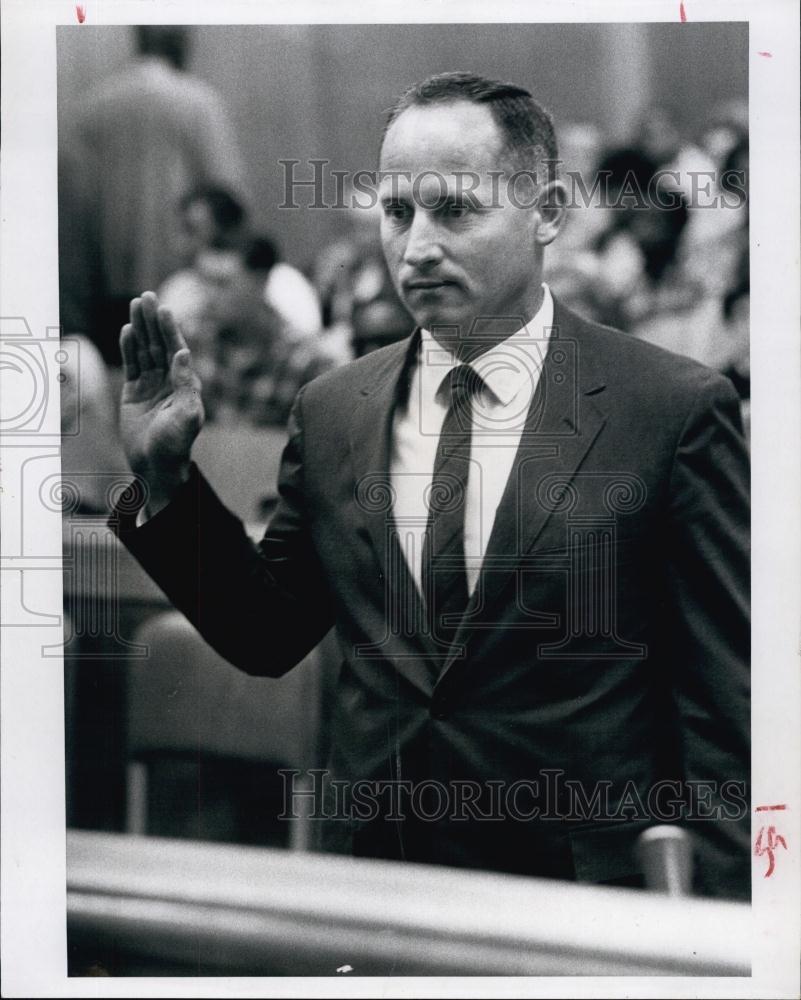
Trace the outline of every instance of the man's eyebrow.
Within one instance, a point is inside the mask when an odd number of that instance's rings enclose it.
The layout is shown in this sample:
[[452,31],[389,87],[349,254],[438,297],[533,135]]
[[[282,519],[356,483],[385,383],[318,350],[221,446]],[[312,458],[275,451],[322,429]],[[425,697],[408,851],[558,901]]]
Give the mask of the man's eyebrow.
[[448,206],[454,205],[461,206],[468,204],[473,204],[477,202],[477,198],[475,192],[458,190],[456,191],[449,191],[443,194],[439,200],[441,204]]
[[411,203],[414,199],[409,195],[405,195],[398,192],[388,192],[378,197],[382,205],[387,205],[405,203]]

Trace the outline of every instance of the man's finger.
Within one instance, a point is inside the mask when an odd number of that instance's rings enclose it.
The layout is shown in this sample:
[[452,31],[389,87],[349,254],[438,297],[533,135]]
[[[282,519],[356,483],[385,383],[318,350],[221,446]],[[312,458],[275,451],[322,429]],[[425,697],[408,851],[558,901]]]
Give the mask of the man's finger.
[[132,381],[137,379],[140,374],[140,367],[137,355],[137,337],[134,331],[132,324],[128,323],[122,327],[120,337],[120,346],[123,362],[125,377],[127,381]]
[[161,330],[157,314],[158,300],[153,292],[145,291],[141,297],[142,307],[142,312],[147,332],[148,349],[155,367],[160,368],[167,367],[168,354]]
[[171,380],[175,389],[188,389],[194,392],[200,393],[201,387],[201,382],[191,362],[191,355],[189,349],[185,347],[176,352],[171,361]]
[[134,336],[134,346],[137,359],[140,370],[153,369],[153,362],[149,348],[149,342],[146,323],[142,308],[142,299],[138,297],[132,300],[130,306],[130,323]]
[[157,310],[157,317],[160,327],[168,361],[170,361],[178,351],[188,349],[185,339],[170,309],[164,306],[159,306]]

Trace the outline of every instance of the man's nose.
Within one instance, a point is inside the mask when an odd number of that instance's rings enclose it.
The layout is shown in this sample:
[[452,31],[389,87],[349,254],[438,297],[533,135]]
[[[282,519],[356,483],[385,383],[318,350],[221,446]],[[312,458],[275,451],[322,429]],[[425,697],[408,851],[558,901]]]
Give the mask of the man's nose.
[[404,253],[404,262],[411,267],[418,269],[423,269],[431,267],[439,263],[443,258],[443,249],[441,245],[439,228],[433,220],[423,211],[416,212],[408,233],[408,237]]

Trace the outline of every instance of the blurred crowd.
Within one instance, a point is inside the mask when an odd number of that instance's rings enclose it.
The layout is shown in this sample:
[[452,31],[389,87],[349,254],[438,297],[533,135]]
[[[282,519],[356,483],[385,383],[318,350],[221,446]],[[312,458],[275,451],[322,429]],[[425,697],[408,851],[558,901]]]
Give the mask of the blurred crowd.
[[732,101],[718,108],[697,137],[683,136],[667,112],[653,107],[643,114],[628,143],[610,147],[592,125],[568,125],[560,131],[560,152],[571,197],[567,225],[546,255],[546,277],[555,295],[583,315],[699,361],[730,376],[747,408],[749,376],[748,118],[746,105]]
[[[117,340],[131,297],[152,287],[177,316],[200,371],[209,421],[283,425],[298,389],[317,374],[410,333],[413,324],[394,291],[380,249],[378,208],[336,211],[341,231],[335,240],[292,262],[281,257],[281,233],[263,233],[253,223],[252,201],[231,120],[218,94],[186,71],[187,38],[176,28],[139,28],[136,55],[129,67],[85,96],[75,131],[60,136],[59,167],[61,311],[64,334],[83,338],[82,397],[92,398],[92,381],[120,364]],[[583,315],[697,359],[730,375],[742,397],[746,416],[749,396],[748,329],[749,280],[747,170],[748,154],[747,107],[733,102],[720,107],[697,136],[684,135],[665,110],[649,108],[627,142],[613,145],[591,124],[569,124],[559,127],[560,153],[570,203],[566,228],[546,254],[546,279],[557,297]]]

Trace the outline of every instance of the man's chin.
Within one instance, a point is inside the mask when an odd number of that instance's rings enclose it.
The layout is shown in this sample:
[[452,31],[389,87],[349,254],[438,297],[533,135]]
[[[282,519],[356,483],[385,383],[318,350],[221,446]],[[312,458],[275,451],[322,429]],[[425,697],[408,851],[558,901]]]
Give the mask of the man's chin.
[[438,328],[445,330],[469,330],[474,322],[474,317],[466,317],[461,313],[455,310],[451,311],[440,309],[436,310],[420,309],[410,310],[416,325],[433,332]]

